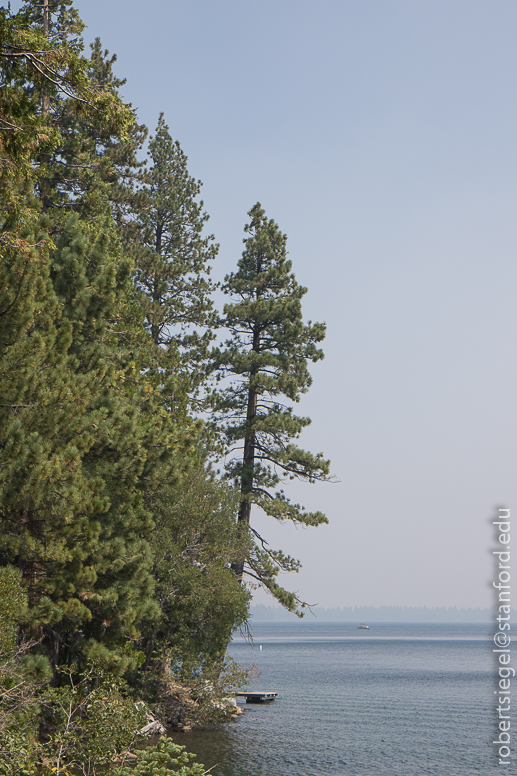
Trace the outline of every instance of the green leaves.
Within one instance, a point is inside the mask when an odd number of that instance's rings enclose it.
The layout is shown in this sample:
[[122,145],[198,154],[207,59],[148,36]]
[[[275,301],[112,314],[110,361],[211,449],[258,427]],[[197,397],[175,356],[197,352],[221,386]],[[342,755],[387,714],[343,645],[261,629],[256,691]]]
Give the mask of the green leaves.
[[154,557],[153,572],[156,583],[155,594],[160,604],[160,617],[144,626],[144,636],[150,663],[161,666],[168,660],[177,678],[187,682],[217,663],[224,653],[232,631],[247,619],[249,594],[238,583],[228,566],[236,555],[242,552],[247,543],[236,531],[236,515],[239,495],[199,464],[176,483],[161,483],[152,495],[155,524],[151,542]]
[[19,570],[11,566],[0,567],[0,656],[4,659],[9,658],[15,653],[17,644],[16,631],[19,622],[25,615],[27,608],[27,597],[21,586],[21,576]]

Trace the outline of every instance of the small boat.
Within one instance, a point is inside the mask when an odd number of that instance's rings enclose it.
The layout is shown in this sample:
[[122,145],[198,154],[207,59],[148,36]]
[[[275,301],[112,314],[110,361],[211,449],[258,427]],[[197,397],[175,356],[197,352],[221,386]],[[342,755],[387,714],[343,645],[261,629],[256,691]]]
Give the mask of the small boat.
[[369,629],[369,626],[365,624],[361,624],[356,628],[359,629]]

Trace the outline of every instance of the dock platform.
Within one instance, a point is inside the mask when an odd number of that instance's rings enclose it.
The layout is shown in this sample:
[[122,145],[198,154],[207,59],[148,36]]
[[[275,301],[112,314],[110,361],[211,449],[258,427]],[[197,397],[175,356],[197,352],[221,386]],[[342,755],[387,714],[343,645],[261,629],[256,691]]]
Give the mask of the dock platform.
[[278,692],[264,691],[242,691],[235,694],[240,697],[245,697],[247,703],[261,703],[265,702],[272,701],[278,696]]

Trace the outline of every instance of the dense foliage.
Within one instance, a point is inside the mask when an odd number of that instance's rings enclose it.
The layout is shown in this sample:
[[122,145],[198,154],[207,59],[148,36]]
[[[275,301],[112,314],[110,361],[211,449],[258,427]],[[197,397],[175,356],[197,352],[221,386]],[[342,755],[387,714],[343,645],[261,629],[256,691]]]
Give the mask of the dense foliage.
[[[136,732],[148,721],[149,707],[169,724],[186,725],[228,718],[223,698],[244,676],[224,658],[232,631],[246,623],[250,594],[242,579],[244,565],[290,609],[296,600],[274,582],[277,568],[296,569],[296,561],[266,548],[248,529],[252,500],[276,517],[316,525],[326,519],[290,504],[282,492],[266,493],[281,477],[264,462],[308,480],[327,477],[329,463],[291,445],[307,422],[277,402],[278,393],[294,401],[311,384],[305,361],[319,359],[323,325],[302,325],[299,299],[306,291],[296,284],[285,256],[285,238],[257,205],[252,211],[246,250],[237,272],[226,279],[225,291],[242,297],[219,322],[233,333],[225,348],[209,352],[217,320],[211,296],[210,266],[218,253],[213,237],[204,233],[208,217],[198,199],[201,184],[189,175],[186,157],[161,116],[148,146],[148,165],[141,161],[147,131],[117,92],[123,82],[113,74],[114,60],[97,39],[86,57],[81,36],[83,25],[70,0],[28,0],[18,13],[0,10],[0,776],[77,772],[93,775],[109,765],[117,776],[172,772],[193,776],[204,772],[167,739],[142,753]],[[230,481],[213,469],[223,444],[244,441],[245,459],[229,464]],[[239,375],[239,387],[214,391],[209,372]],[[202,408],[212,414],[202,422],[196,414]]]

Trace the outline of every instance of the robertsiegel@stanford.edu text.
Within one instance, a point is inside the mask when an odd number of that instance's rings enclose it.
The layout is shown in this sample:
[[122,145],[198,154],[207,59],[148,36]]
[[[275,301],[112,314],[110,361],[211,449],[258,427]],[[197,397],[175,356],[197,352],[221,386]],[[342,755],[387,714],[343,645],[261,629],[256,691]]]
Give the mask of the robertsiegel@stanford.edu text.
[[509,665],[511,660],[510,645],[511,589],[510,584],[510,510],[500,508],[498,512],[498,518],[494,523],[498,528],[498,542],[505,547],[492,552],[498,559],[498,579],[493,582],[493,586],[498,592],[498,629],[493,637],[496,648],[492,651],[497,655],[498,665],[498,689],[494,691],[497,697],[496,702],[496,707],[499,732],[498,738],[493,742],[498,748],[498,764],[503,765],[510,764],[510,741],[511,678],[515,677],[515,669]]

